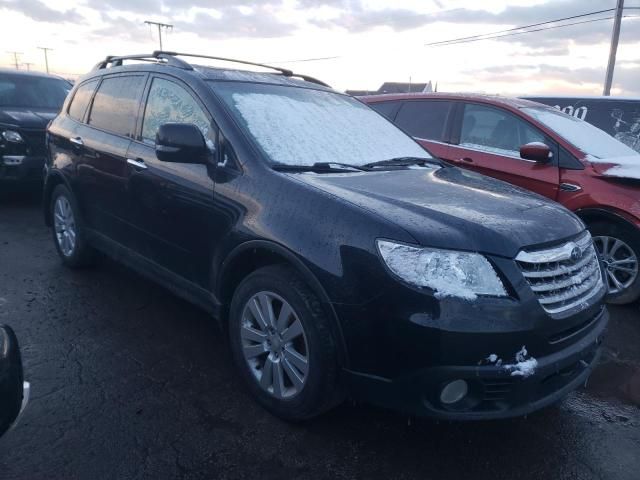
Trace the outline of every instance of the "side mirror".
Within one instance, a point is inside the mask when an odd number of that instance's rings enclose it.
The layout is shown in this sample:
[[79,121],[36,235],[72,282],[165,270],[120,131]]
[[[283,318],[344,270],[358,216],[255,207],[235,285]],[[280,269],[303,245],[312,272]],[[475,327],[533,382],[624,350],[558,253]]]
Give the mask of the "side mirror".
[[0,436],[6,432],[15,422],[26,405],[28,398],[29,387],[27,383],[23,382],[23,374],[21,358],[17,339],[13,331],[10,327],[4,325],[0,325]]
[[527,160],[530,160],[542,163],[546,163],[550,161],[552,154],[551,150],[546,144],[539,142],[533,142],[520,146],[520,157]]
[[203,134],[199,128],[193,124],[175,123],[165,123],[160,126],[156,135],[156,144],[155,149],[157,158],[162,161],[167,162],[180,163],[203,164],[207,163],[208,151]]

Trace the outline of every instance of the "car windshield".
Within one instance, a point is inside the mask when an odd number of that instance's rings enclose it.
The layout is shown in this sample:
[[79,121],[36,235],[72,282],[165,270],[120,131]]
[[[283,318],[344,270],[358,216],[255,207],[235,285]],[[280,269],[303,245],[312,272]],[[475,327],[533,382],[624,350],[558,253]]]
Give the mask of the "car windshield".
[[528,107],[521,110],[551,129],[586,154],[601,159],[631,156],[640,156],[638,153],[602,130],[584,121],[552,108],[538,107]]
[[408,136],[379,114],[355,99],[337,93],[297,87],[239,82],[211,82],[214,90],[224,101],[235,117],[272,163],[290,165],[312,165],[319,162],[359,165],[400,157],[432,158],[427,152]]
[[35,76],[23,75],[0,74],[0,106],[37,108],[60,109],[71,87],[69,83],[61,79]]

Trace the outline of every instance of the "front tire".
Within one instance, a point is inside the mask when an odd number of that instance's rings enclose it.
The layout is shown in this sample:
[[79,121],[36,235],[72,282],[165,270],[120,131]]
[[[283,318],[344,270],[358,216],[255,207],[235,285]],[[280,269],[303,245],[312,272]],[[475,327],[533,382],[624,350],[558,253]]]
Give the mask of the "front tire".
[[608,222],[594,222],[588,227],[593,237],[599,256],[604,264],[605,274],[608,289],[607,302],[614,304],[629,304],[640,298],[640,274],[639,270],[640,250],[640,231],[626,226]]
[[52,193],[49,211],[50,213],[54,244],[59,255],[65,265],[71,268],[77,268],[91,265],[95,258],[95,252],[86,240],[82,225],[78,207],[74,197],[66,186],[61,184],[56,186]]
[[262,268],[252,273],[244,279],[235,291],[230,308],[229,323],[230,344],[235,364],[245,385],[259,403],[276,416],[289,421],[298,421],[317,416],[340,402],[343,397],[338,384],[338,368],[336,344],[331,333],[329,319],[319,299],[294,270],[285,266],[277,265]]

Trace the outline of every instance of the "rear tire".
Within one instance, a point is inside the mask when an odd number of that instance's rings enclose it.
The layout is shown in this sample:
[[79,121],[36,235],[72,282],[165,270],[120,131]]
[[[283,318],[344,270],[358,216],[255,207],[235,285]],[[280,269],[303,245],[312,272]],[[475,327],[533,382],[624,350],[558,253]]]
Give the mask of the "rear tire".
[[258,269],[243,280],[234,293],[229,313],[229,329],[230,343],[234,361],[244,383],[249,391],[263,407],[284,420],[299,421],[319,415],[342,401],[344,396],[338,384],[337,346],[331,333],[329,319],[319,299],[301,278],[294,269],[280,264]]
[[51,196],[49,208],[54,244],[63,264],[71,268],[85,267],[93,264],[97,253],[87,242],[77,204],[73,195],[65,185],[60,184],[55,187]]
[[640,264],[640,231],[631,227],[610,222],[602,221],[590,223],[588,228],[594,239],[598,253],[604,264],[608,293],[606,299],[609,304],[629,304],[640,298],[640,273],[638,268]]

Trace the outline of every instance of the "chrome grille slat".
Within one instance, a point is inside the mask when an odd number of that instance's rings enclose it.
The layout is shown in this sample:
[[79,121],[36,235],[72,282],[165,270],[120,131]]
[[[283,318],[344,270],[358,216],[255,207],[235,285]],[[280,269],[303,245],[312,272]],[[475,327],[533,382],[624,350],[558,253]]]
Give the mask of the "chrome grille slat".
[[557,314],[581,305],[588,306],[588,300],[601,290],[603,285],[597,254],[589,233],[585,232],[579,239],[546,249],[530,251],[521,251],[516,258],[516,262],[530,287],[544,310],[551,314]]
[[586,268],[580,271],[575,277],[571,276],[568,278],[548,283],[546,282],[538,284],[531,283],[531,287],[534,292],[542,292],[564,288],[578,285],[582,283],[591,276],[592,276],[595,270],[599,268],[597,261],[592,260],[586,264]]
[[[581,261],[571,266],[562,266],[555,268],[544,270],[525,270],[520,264],[523,275],[528,278],[545,278],[563,275],[567,274],[571,274],[572,272],[581,268],[592,260],[592,258],[583,258]],[[539,264],[532,264],[535,265],[541,265]]]

